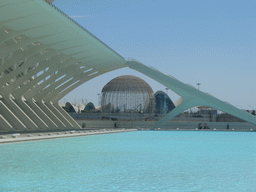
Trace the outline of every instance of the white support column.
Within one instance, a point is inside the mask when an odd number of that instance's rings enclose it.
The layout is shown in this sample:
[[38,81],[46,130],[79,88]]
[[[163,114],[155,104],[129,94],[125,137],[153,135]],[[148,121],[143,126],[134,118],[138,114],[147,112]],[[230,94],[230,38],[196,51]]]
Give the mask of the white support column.
[[48,129],[52,130],[56,130],[58,126],[54,123],[50,117],[36,104],[39,102],[34,101],[33,98],[32,99],[28,99],[26,102],[33,111],[47,124],[48,128]]
[[22,131],[27,130],[25,126],[7,106],[0,100],[0,112],[1,114],[8,123],[9,124],[10,124],[12,129],[14,130],[18,130]]
[[15,101],[22,109],[30,118],[31,119],[38,125],[38,129],[46,130],[51,128],[49,128],[49,127],[35,111],[33,111],[33,109],[27,104],[25,99],[20,98],[16,98]]
[[59,106],[57,102],[53,103],[54,107],[58,110],[58,112],[62,114],[65,119],[67,119],[68,122],[72,124],[72,126],[76,129],[81,129],[81,126],[67,113],[64,109]]
[[15,131],[15,130],[9,122],[1,115],[0,116],[0,132],[6,132]]
[[10,97],[4,97],[5,99],[3,101],[5,104],[22,123],[25,127],[25,129],[30,130],[34,130],[38,129],[38,127],[35,122],[31,119],[30,118],[20,107],[15,101],[15,99]]
[[52,102],[45,102],[45,104],[60,120],[64,125],[65,123],[66,128],[69,129],[74,129],[81,128],[77,126],[72,124],[65,116],[65,115],[62,114],[55,106]]
[[67,129],[66,125],[48,108],[43,101],[41,102],[37,102],[37,104],[44,113],[47,114],[48,117],[52,119],[51,120],[58,126],[56,128],[60,130]]

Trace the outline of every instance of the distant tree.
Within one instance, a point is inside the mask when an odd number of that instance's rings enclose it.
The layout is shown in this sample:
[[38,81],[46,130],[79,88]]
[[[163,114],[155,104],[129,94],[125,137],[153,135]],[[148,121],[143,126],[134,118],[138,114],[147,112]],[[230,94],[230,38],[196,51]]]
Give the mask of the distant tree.
[[255,115],[255,110],[253,110],[251,114],[255,116],[256,114]]

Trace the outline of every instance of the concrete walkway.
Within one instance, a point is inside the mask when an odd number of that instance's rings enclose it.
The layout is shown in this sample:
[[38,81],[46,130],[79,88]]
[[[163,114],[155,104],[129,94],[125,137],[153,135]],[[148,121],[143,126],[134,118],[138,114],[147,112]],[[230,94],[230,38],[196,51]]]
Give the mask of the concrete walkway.
[[137,129],[102,129],[98,130],[85,130],[77,131],[73,130],[65,131],[53,132],[33,133],[16,133],[10,134],[0,135],[0,144],[6,143],[10,143],[27,141],[31,141],[49,139],[53,139],[69,137],[85,136],[102,134],[119,133],[124,132],[137,131]]

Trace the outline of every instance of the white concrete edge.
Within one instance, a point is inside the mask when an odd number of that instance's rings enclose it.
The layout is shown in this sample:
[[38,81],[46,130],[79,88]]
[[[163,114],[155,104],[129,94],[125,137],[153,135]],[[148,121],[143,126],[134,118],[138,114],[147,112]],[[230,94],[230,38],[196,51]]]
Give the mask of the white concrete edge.
[[[54,139],[72,137],[85,136],[96,135],[105,134],[118,133],[135,131],[139,130],[137,129],[119,129],[117,130],[90,130],[72,131],[56,132],[38,133],[31,133],[23,134],[23,136],[27,135],[27,137],[5,138],[0,138],[0,144],[8,143],[12,143],[28,141],[33,141],[50,139]],[[33,136],[36,134],[38,136]],[[39,134],[42,134],[40,137]]]

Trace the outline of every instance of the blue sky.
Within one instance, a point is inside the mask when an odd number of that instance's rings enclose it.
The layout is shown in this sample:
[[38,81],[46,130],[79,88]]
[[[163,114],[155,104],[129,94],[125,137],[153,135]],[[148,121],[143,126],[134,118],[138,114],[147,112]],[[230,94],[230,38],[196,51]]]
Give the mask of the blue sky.
[[[183,82],[196,86],[197,81],[201,83],[200,90],[209,93],[223,101],[227,101],[239,108],[248,109],[256,109],[256,69],[255,65],[256,59],[256,0],[217,0],[213,1],[197,0],[117,0],[55,0],[54,4],[81,25],[109,46],[118,53],[124,57],[132,57],[146,65],[155,67],[166,74],[170,74]],[[154,91],[161,90],[165,90],[163,86],[143,75],[130,69],[122,69],[101,76],[86,83],[64,97],[61,101],[77,101],[81,102],[82,98],[94,102],[96,106],[98,102],[97,93],[100,93],[105,83],[117,76],[127,74],[132,74],[140,77],[148,82],[152,87]],[[177,95],[169,91],[168,94],[174,101],[178,99]]]

